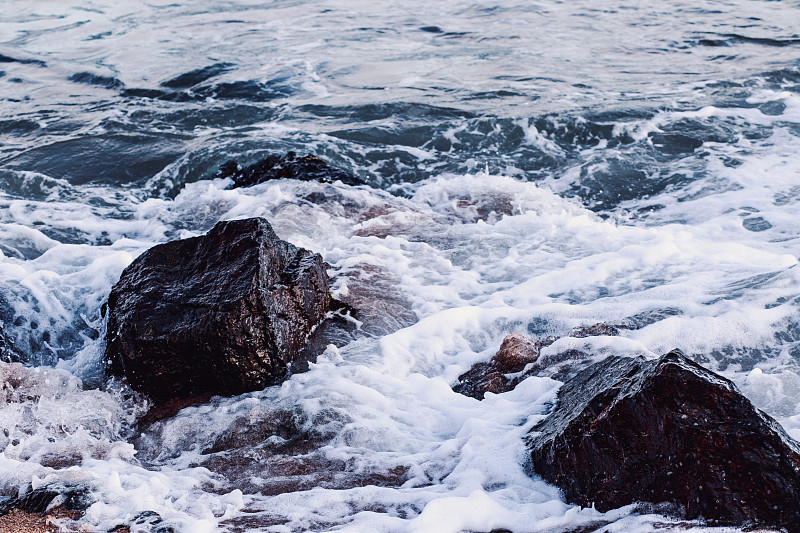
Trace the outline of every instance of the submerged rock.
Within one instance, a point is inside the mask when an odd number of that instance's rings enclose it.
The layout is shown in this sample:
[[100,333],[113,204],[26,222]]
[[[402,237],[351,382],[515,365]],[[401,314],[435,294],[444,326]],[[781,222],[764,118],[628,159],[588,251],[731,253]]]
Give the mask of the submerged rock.
[[139,513],[127,524],[120,524],[109,530],[109,533],[130,533],[133,531],[147,531],[151,533],[175,533],[175,528],[165,523],[164,519],[157,513],[153,511],[144,511]]
[[[228,399],[214,398],[203,410],[186,410],[175,418],[160,420],[144,428],[131,442],[136,447],[138,459],[147,467],[158,468],[167,458],[174,457],[202,442],[200,453],[194,456],[193,465],[213,471],[215,489],[224,492],[239,490],[246,494],[273,495],[318,489],[346,490],[364,486],[399,487],[408,481],[410,465],[399,459],[395,462],[376,461],[357,457],[341,457],[330,453],[331,446],[358,421],[347,412],[333,408],[310,412],[305,411],[298,405],[285,406],[278,402],[237,402],[233,405]],[[251,524],[253,530],[263,525],[260,519]]]
[[[541,374],[544,369],[550,368],[549,377],[560,378],[570,373],[566,367],[575,369],[578,362],[590,360],[590,355],[574,350],[568,350],[544,361],[540,361],[540,349],[554,343],[559,337],[552,336],[535,341],[517,333],[512,333],[504,338],[499,350],[490,361],[477,363],[465,373],[459,376],[458,381],[452,387],[455,392],[482,400],[487,392],[498,394],[512,390],[523,380],[529,376]],[[613,336],[618,335],[617,327],[599,323],[586,327],[577,328],[569,333],[569,337],[581,338],[604,335]]]
[[557,408],[526,437],[533,471],[562,489],[567,501],[605,511],[636,502],[665,503],[687,519],[703,518],[717,524],[785,527],[790,533],[800,532],[800,445],[793,441],[772,418],[755,408],[730,382],[687,359],[677,350],[654,360],[613,356],[586,369],[559,389]]
[[0,515],[0,530],[4,533],[56,533],[56,528],[51,522],[51,518],[37,514],[26,513],[17,509],[15,509],[4,515]]
[[497,393],[507,392],[513,388],[514,378],[507,375],[522,371],[528,363],[533,363],[538,359],[540,348],[548,344],[548,341],[533,341],[518,333],[513,333],[505,337],[497,354],[488,362],[477,363],[465,373],[458,377],[458,381],[453,387],[454,392],[482,400],[486,392]]
[[207,235],[158,245],[148,250],[127,267],[110,294],[108,304],[107,355],[113,373],[125,376],[133,388],[148,395],[159,404],[171,399],[209,393],[227,395],[260,389],[284,379],[290,364],[300,351],[312,329],[324,319],[330,307],[329,280],[321,257],[278,238],[267,221],[262,217],[218,223]]
[[364,181],[340,169],[333,167],[320,158],[310,155],[297,158],[295,152],[290,152],[282,156],[272,155],[252,165],[242,168],[236,161],[229,161],[221,167],[216,177],[223,178],[231,178],[234,183],[233,188],[247,187],[275,179],[295,179],[305,181],[319,181],[325,183],[336,181],[349,185],[363,185]]

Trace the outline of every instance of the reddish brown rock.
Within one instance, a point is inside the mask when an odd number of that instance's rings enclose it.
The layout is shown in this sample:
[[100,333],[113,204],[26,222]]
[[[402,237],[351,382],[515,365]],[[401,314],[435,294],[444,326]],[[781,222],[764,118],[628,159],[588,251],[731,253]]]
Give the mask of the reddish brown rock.
[[501,393],[512,389],[515,383],[514,378],[507,375],[522,371],[528,363],[535,362],[539,355],[539,351],[546,341],[533,341],[518,333],[513,333],[505,337],[497,354],[487,363],[478,363],[465,373],[460,376],[457,383],[453,387],[453,391],[478,399],[483,399],[486,392]]
[[108,302],[107,355],[113,373],[125,376],[133,388],[148,395],[159,404],[173,399],[210,394],[230,395],[263,388],[285,379],[290,362],[299,354],[313,328],[323,320],[330,308],[329,281],[321,257],[278,238],[266,220],[253,218],[219,223],[207,235],[158,245],[145,252],[126,269],[110,294]]
[[539,352],[541,344],[534,342],[518,333],[513,333],[505,337],[498,352],[491,360],[497,367],[506,368],[511,372],[522,370],[526,364],[533,362],[539,357]]
[[[551,336],[544,339],[534,341],[518,333],[512,333],[504,338],[499,350],[489,362],[477,363],[468,371],[460,376],[453,386],[453,391],[478,399],[483,399],[486,392],[501,393],[514,389],[521,381],[530,376],[539,374],[544,369],[548,367],[552,370],[550,377],[561,378],[571,373],[563,367],[577,368],[577,363],[587,361],[590,355],[570,349],[543,362],[539,357],[541,348],[551,345],[559,338]],[[618,335],[617,327],[600,323],[588,327],[576,328],[567,336],[579,338],[603,335]]]
[[719,525],[783,527],[790,533],[800,533],[800,448],[772,418],[757,409],[728,380],[709,371],[674,351],[654,361],[641,358],[611,357],[580,372],[560,389],[556,409],[541,423],[532,429],[527,439],[532,471],[562,489],[567,501],[605,511],[636,502],[665,504],[687,519],[702,518]]

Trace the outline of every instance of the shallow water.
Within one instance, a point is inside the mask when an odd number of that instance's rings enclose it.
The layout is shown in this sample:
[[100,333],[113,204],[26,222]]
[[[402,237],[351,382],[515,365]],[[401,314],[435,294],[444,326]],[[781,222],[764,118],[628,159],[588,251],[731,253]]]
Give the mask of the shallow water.
[[[562,531],[584,528],[612,531],[712,530],[632,508],[603,513],[567,505],[554,487],[525,475],[522,435],[545,415],[560,383],[548,378],[529,378],[514,391],[478,401],[453,393],[449,386],[474,363],[492,357],[504,336],[516,330],[538,338],[601,322],[635,324],[617,337],[563,338],[546,349],[552,354],[575,348],[595,355],[657,355],[676,347],[735,381],[748,397],[800,439],[800,271],[798,267],[800,168],[796,155],[800,122],[800,3],[748,1],[636,4],[601,2],[407,2],[400,7],[363,2],[156,2],[138,6],[72,1],[20,3],[0,17],[0,319],[14,346],[4,346],[4,358],[26,362],[0,368],[15,385],[0,408],[2,493],[56,481],[86,483],[97,500],[82,520],[99,532],[141,517],[131,530],[154,531],[166,524],[180,531]],[[204,233],[220,220],[264,215],[282,238],[320,253],[330,265],[336,294],[374,308],[365,337],[339,348],[330,347],[309,370],[279,386],[190,408],[142,432],[134,424],[148,405],[103,374],[103,303],[125,265],[155,243]],[[315,154],[367,180],[363,188],[287,181],[228,191],[215,172],[229,158],[245,164],[286,150]]]

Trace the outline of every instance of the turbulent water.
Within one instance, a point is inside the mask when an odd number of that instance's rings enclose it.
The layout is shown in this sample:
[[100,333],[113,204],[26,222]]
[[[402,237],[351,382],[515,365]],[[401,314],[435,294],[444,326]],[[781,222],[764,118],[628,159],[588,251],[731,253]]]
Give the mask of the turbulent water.
[[[474,401],[449,388],[462,372],[495,353],[505,335],[517,330],[537,339],[600,322],[632,325],[617,337],[563,338],[546,349],[548,354],[575,348],[601,358],[609,354],[654,356],[676,348],[735,381],[748,397],[800,439],[800,158],[800,3],[747,0],[652,2],[570,1],[433,2],[152,0],[146,3],[54,0],[0,3],[0,318],[6,339],[2,358],[26,364],[2,364],[0,494],[9,496],[31,485],[83,483],[94,501],[79,524],[94,532],[129,523],[132,531],[262,531],[513,532],[713,530],[630,506],[607,514],[566,504],[557,488],[526,474],[523,435],[546,414],[560,382],[532,376],[511,392]],[[330,346],[311,369],[278,386],[189,408],[142,431],[135,423],[148,402],[104,375],[102,305],[124,267],[153,244],[204,233],[220,220],[264,215],[283,239],[323,254],[337,295],[372,309],[366,336],[338,349]],[[282,181],[233,190],[214,174],[230,158],[244,164],[290,150],[317,155],[367,181],[361,187]]]

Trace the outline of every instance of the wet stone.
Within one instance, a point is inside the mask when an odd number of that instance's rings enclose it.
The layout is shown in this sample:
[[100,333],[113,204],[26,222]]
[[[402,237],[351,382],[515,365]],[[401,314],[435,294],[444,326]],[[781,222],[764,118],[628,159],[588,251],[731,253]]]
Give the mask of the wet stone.
[[533,341],[518,333],[513,333],[505,337],[497,354],[487,363],[479,363],[475,365],[467,372],[459,376],[458,382],[453,386],[453,391],[482,400],[487,392],[498,394],[512,389],[513,380],[507,374],[519,372],[523,370],[527,364],[535,362],[539,356],[539,351],[542,346],[550,344],[546,341]]
[[232,188],[247,187],[275,179],[295,179],[305,181],[316,181],[327,183],[338,181],[348,185],[363,185],[364,181],[342,170],[332,166],[322,159],[311,155],[300,157],[291,151],[282,156],[272,155],[254,164],[243,168],[235,161],[229,161],[222,166],[215,177],[220,178],[231,178],[234,184]]
[[[4,324],[2,320],[0,320],[0,360],[8,362],[12,360],[11,357],[11,343],[9,339],[5,336],[4,331]],[[2,305],[2,300],[0,300],[0,305]]]
[[[459,376],[458,380],[453,386],[454,392],[482,400],[487,392],[498,394],[512,390],[522,381],[528,377],[545,373],[550,377],[557,379],[563,379],[576,373],[579,368],[591,359],[591,355],[575,350],[568,350],[546,358],[540,358],[540,350],[554,343],[559,337],[552,336],[535,341],[517,333],[512,333],[504,338],[499,350],[490,361],[477,363],[471,369]],[[567,337],[584,338],[594,336],[614,336],[619,334],[618,327],[611,325],[600,323],[586,327],[576,328],[569,333]]]
[[750,218],[747,218],[742,221],[744,228],[750,231],[754,232],[758,232],[765,231],[773,227],[768,221],[767,221],[761,217],[754,217]]
[[[321,488],[343,490],[370,485],[389,487],[399,487],[408,480],[408,466],[403,464],[385,465],[359,461],[356,457],[349,460],[329,455],[331,441],[341,434],[343,427],[354,422],[349,417],[333,410],[320,412],[310,415],[298,408],[284,409],[260,404],[235,417],[225,429],[220,431],[201,448],[192,466],[203,467],[214,473],[214,484],[207,489],[221,495],[239,489],[245,494],[275,495]],[[143,428],[141,434],[132,441],[139,453],[138,457],[147,465],[163,464],[166,442],[170,440],[170,420],[164,420]]]
[[94,501],[90,488],[84,485],[76,485],[57,483],[52,483],[45,486],[34,489],[30,486],[22,495],[10,498],[0,503],[0,516],[6,515],[12,511],[17,510],[31,514],[44,514],[52,507],[57,506],[69,511],[84,512]]
[[158,245],[145,252],[128,267],[112,290],[108,302],[107,355],[112,373],[125,376],[133,388],[148,395],[157,403],[207,394],[231,395],[264,388],[285,379],[291,362],[300,352],[313,328],[323,320],[330,308],[329,280],[321,257],[278,238],[267,221],[261,218],[219,222],[207,235]]
[[147,531],[151,533],[176,533],[175,528],[165,523],[164,519],[157,513],[153,511],[143,511],[135,516],[129,524],[120,524],[109,530],[109,533],[131,533],[131,531]]
[[567,501],[603,512],[637,502],[652,502],[687,519],[702,518],[719,525],[784,527],[790,533],[800,532],[800,445],[792,440],[772,418],[755,408],[730,382],[689,360],[676,350],[656,360],[612,356],[582,371],[559,390],[556,408],[546,419],[532,429],[527,438],[531,471],[561,488]]

